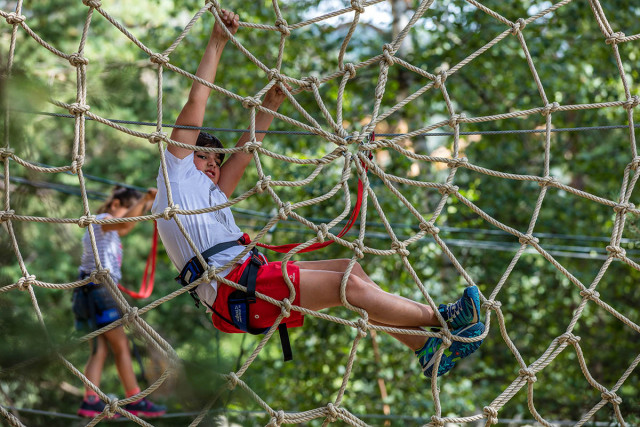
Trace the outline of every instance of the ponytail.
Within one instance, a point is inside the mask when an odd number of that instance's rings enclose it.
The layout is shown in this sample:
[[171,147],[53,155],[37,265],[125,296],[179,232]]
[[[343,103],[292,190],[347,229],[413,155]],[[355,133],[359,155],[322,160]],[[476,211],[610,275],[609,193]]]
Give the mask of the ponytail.
[[110,207],[114,200],[119,200],[122,206],[129,208],[144,195],[140,192],[131,188],[121,186],[117,185],[112,191],[110,195],[97,210],[98,214],[106,213],[109,211]]

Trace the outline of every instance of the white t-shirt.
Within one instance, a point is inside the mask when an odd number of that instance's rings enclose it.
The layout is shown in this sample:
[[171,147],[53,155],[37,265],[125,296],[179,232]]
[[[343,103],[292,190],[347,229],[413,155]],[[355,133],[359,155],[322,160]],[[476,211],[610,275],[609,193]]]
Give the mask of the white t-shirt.
[[[121,272],[122,256],[122,244],[117,231],[113,231],[103,232],[102,226],[97,224],[91,224],[94,234],[101,265],[103,269],[108,269],[114,282],[118,283],[122,276]],[[83,250],[79,272],[81,274],[88,274],[96,268],[96,264],[88,230],[86,230],[82,240]],[[106,213],[95,215],[98,220],[112,217]]]
[[[165,149],[165,157],[173,201],[180,209],[193,210],[219,205],[227,202],[229,198],[201,171],[197,170],[193,161],[193,153],[180,160]],[[180,221],[200,253],[220,243],[237,240],[244,234],[236,225],[231,210],[227,208],[202,214],[178,215]],[[174,220],[157,219],[158,231],[170,259],[179,272],[185,265],[195,254]],[[158,191],[152,209],[152,213],[162,213],[168,205],[168,200],[164,176],[160,167],[157,182]],[[207,260],[209,265],[216,267],[223,267],[244,250],[244,246],[235,246],[212,256]],[[217,291],[217,282],[199,285],[196,290],[198,297],[209,305],[213,305]],[[232,266],[219,273],[223,277],[231,271]],[[246,261],[247,255],[238,262]]]

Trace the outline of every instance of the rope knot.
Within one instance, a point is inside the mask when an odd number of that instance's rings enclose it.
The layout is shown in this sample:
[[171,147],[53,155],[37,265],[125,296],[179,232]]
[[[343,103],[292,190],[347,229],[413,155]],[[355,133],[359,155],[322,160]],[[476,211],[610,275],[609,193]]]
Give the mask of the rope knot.
[[[451,168],[451,169],[466,165],[468,163],[468,159],[465,157],[459,157],[455,159],[452,159],[447,163],[447,167]],[[457,188],[459,187],[456,187],[456,191],[458,191]],[[455,126],[456,125],[452,126],[455,127]]]
[[[640,167],[640,156],[636,156],[629,165],[631,169],[636,170]],[[1,155],[1,150],[0,153]]]
[[108,277],[109,275],[109,270],[107,269],[102,269],[98,270],[92,271],[89,277],[90,282],[95,283],[104,283]]
[[566,332],[560,336],[559,339],[562,342],[566,341],[570,344],[576,344],[580,341],[580,337],[574,335],[574,334],[570,332]]
[[441,427],[445,425],[444,419],[439,416],[435,415],[434,414],[431,418],[432,424],[435,426]]
[[233,390],[237,385],[239,381],[239,380],[238,376],[233,372],[231,372],[225,376],[227,380],[227,386],[229,390]]
[[395,63],[394,62],[392,47],[390,44],[387,44],[383,45],[383,57],[385,62],[387,66],[391,66]]
[[636,95],[634,95],[629,98],[623,105],[625,109],[629,110],[634,108],[639,105],[640,105],[640,96]]
[[483,408],[483,412],[486,416],[488,420],[491,424],[497,424],[498,420],[497,415],[498,417],[498,410],[490,406],[486,406]]
[[558,182],[555,177],[551,176],[547,176],[538,181],[538,185],[541,187],[552,186],[556,186]]
[[439,193],[443,195],[449,195],[458,193],[459,187],[454,185],[448,184],[446,184],[439,188]]
[[327,236],[328,231],[328,227],[326,224],[322,223],[317,228],[317,239],[319,243],[323,243],[325,240]]
[[360,0],[351,0],[351,6],[353,9],[355,11],[361,14],[365,12],[365,8],[362,5]]
[[635,209],[635,205],[632,203],[622,203],[615,205],[613,209],[616,213],[620,213],[625,214],[629,211]]
[[289,202],[285,202],[287,203],[282,204],[279,209],[279,218],[282,220],[287,220],[288,217],[291,213],[291,203]]
[[282,18],[278,18],[275,22],[275,25],[278,30],[279,31],[285,36],[289,36],[291,32],[290,31],[288,24],[286,20]]
[[440,229],[431,223],[428,222],[426,223],[421,222],[419,225],[420,230],[424,231],[430,234],[435,236],[439,233]]
[[482,307],[486,309],[488,312],[488,310],[492,310],[496,311],[500,309],[501,305],[502,305],[500,301],[492,300],[488,300],[483,303],[482,302]]
[[455,128],[460,122],[464,122],[465,118],[466,120],[466,116],[463,112],[462,114],[455,114],[450,117],[448,124],[450,127]]
[[251,154],[256,151],[260,149],[262,145],[262,141],[252,141],[248,142],[242,147],[244,152],[248,154]]
[[275,414],[270,420],[269,424],[267,426],[271,427],[280,426],[285,420],[284,421],[285,414],[283,410],[278,410]]
[[284,298],[281,302],[282,303],[281,308],[281,313],[285,318],[290,316],[291,308],[292,310],[292,305],[289,299],[288,298]]
[[580,293],[581,296],[591,300],[595,300],[599,298],[600,296],[599,292],[595,291],[597,290],[585,289],[587,290],[582,290]]
[[180,208],[179,209],[179,205],[174,205],[170,207],[167,207],[163,210],[162,217],[165,220],[169,220],[173,218],[177,213],[177,212]]
[[260,180],[256,182],[256,185],[258,193],[261,193],[268,189],[270,185],[269,182],[271,181],[271,177],[269,176],[265,176],[265,178]]
[[98,0],[82,0],[83,4],[86,6],[97,9],[101,7],[101,2]]
[[9,210],[5,211],[0,211],[0,223],[7,221],[8,221],[14,216],[15,212],[14,210]]
[[519,243],[525,245],[532,245],[532,247],[534,243],[537,244],[539,243],[539,239],[530,234],[525,234],[519,237]]
[[368,322],[363,318],[359,318],[357,321],[358,335],[362,338],[366,337],[368,329]]
[[615,32],[606,38],[606,44],[613,45],[620,43],[625,41],[625,34],[622,32]]
[[434,88],[439,89],[445,82],[448,76],[447,72],[443,70],[436,77],[434,81]]
[[622,403],[622,398],[621,398],[614,392],[610,391],[606,391],[601,394],[602,398],[613,404],[617,404],[618,405]]
[[70,113],[77,116],[85,113],[89,111],[90,107],[89,105],[86,105],[78,103],[73,103],[69,105],[68,109]]
[[535,383],[537,380],[537,378],[534,371],[528,368],[523,368],[519,370],[519,375],[525,377],[526,380],[530,383]]
[[150,61],[153,63],[160,65],[164,65],[168,63],[169,63],[169,57],[166,55],[159,53],[152,53],[150,56]]
[[362,241],[360,240],[355,240],[352,245],[352,249],[354,252],[357,258],[360,259],[364,258],[364,245]]
[[624,248],[618,246],[610,245],[606,247],[606,251],[610,252],[610,256],[612,256],[616,258],[623,259],[626,257],[626,252]]
[[262,104],[260,100],[253,97],[248,96],[244,98],[242,102],[242,106],[246,109],[254,108]]
[[274,80],[277,82],[279,82],[283,80],[283,78],[279,70],[274,68],[268,71],[267,76],[269,80],[269,81]]
[[71,170],[70,172],[74,174],[77,174],[78,172],[82,167],[84,163],[84,156],[80,155],[78,155],[72,162],[70,166],[71,166]]
[[356,75],[356,68],[354,64],[352,63],[346,63],[345,65],[344,63],[343,71],[345,72],[345,76],[347,76],[347,79],[351,79],[355,77]]
[[132,306],[123,316],[124,322],[127,324],[134,322],[139,316],[138,311],[138,307]]
[[11,25],[15,25],[20,24],[26,20],[26,17],[23,15],[19,15],[14,12],[9,12],[6,18],[7,23]]
[[451,333],[448,329],[446,330],[443,329],[442,332],[443,333],[442,340],[442,345],[443,345],[445,349],[451,346],[453,342]]
[[158,144],[166,140],[167,136],[168,135],[164,132],[160,131],[157,131],[150,134],[149,133],[148,141],[152,144]]
[[9,158],[13,156],[14,152],[14,150],[13,148],[5,147],[0,147],[0,160],[5,161]]
[[403,243],[398,241],[394,241],[391,245],[391,249],[401,256],[406,257],[410,256],[410,251],[406,249],[406,245]]
[[541,110],[541,115],[546,116],[556,111],[560,108],[560,104],[557,102],[553,102],[553,103],[545,105]]
[[36,279],[36,275],[30,275],[22,277],[17,281],[17,285],[19,289],[19,290],[24,291],[28,290],[29,287],[35,284]]
[[96,217],[93,215],[86,215],[88,216],[83,216],[78,219],[78,226],[82,228],[84,228],[88,226],[96,221]]
[[106,418],[111,418],[115,416],[117,412],[118,407],[118,399],[116,398],[110,398],[105,406],[105,414]]
[[303,78],[302,79],[302,83],[303,82],[301,86],[306,90],[312,90],[314,86],[319,86],[320,82],[318,78],[314,76],[307,76]]
[[512,34],[515,35],[520,31],[522,31],[526,26],[526,20],[522,18],[518,18],[515,23],[512,24]]
[[338,416],[338,412],[334,404],[330,402],[327,405],[327,409],[329,413],[329,420],[330,422],[334,422],[337,418]]
[[87,65],[89,62],[88,58],[84,57],[80,53],[76,52],[69,55],[68,60],[71,65],[75,67],[81,66],[83,65]]

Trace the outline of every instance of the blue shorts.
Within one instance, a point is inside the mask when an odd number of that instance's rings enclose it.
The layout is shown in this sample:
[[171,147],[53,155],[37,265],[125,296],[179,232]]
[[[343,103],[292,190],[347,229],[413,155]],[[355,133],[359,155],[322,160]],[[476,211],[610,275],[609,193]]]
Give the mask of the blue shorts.
[[72,307],[75,318],[75,326],[78,331],[93,331],[101,328],[121,318],[122,315],[115,300],[109,291],[105,286],[98,284],[90,283],[81,287],[74,289],[72,300]]

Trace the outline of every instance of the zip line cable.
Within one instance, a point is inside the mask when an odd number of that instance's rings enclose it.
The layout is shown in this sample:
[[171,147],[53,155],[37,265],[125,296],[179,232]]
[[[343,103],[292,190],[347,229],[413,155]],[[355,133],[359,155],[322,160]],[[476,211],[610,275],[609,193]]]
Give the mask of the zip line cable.
[[[545,133],[547,129],[522,129],[518,130],[501,130],[479,131],[460,131],[458,135],[489,135],[512,134],[536,134]],[[602,130],[629,129],[629,125],[605,125],[599,126],[560,128],[550,129],[550,132],[556,133],[561,132],[580,132]],[[168,124],[163,123],[161,127],[166,128],[189,129],[211,131],[217,132],[246,133],[251,131],[247,129],[221,128],[211,127],[203,127]],[[255,130],[256,133],[275,134],[304,135],[315,135],[313,132],[306,131]],[[70,114],[31,111],[23,110],[9,110],[29,114],[33,114],[53,117],[70,118],[75,118],[75,116]],[[106,119],[111,122],[119,124],[126,124],[157,127],[157,123],[153,122],[136,121],[115,119]],[[454,132],[429,132],[416,135],[417,136],[454,136]],[[380,137],[394,137],[408,135],[405,133],[375,133]],[[640,128],[640,124],[634,124],[633,128]],[[94,120],[85,116],[85,120]]]
[[[65,193],[75,195],[81,195],[80,190],[76,186],[64,184],[58,184],[39,181],[31,181],[24,178],[11,176],[10,180],[15,182],[43,188],[50,188]],[[576,235],[549,233],[540,232],[535,235],[540,238],[546,238],[568,240],[609,242],[610,238],[603,236]],[[510,234],[502,230],[480,229],[444,226],[439,228],[444,231],[453,232],[465,232],[479,234],[485,234],[501,236],[510,236]],[[128,184],[93,175],[83,174],[86,179],[111,185],[129,188],[143,192],[147,192],[147,188]],[[231,207],[236,212],[248,216],[259,217],[268,219],[274,215],[245,208]],[[108,196],[104,193],[92,190],[87,190],[89,198],[100,200],[105,200]],[[394,227],[407,228],[414,230],[419,230],[419,226],[394,222],[389,223]],[[308,217],[309,220],[315,223],[328,223],[331,219],[319,217]],[[58,167],[40,162],[28,162],[34,165],[46,168],[56,168]],[[620,243],[633,244],[637,243],[635,239],[622,238]],[[383,227],[380,223],[368,222],[375,227]],[[63,173],[70,175],[74,175],[70,170]],[[0,174],[0,178],[4,178],[4,174]],[[359,225],[359,220],[354,223]],[[339,224],[342,224],[347,221],[343,221]]]
[[[549,244],[544,247],[551,255],[572,258],[604,260],[608,258],[607,251],[605,247],[554,245]],[[497,241],[479,239],[446,239],[447,246],[507,252],[516,252],[521,245],[515,242]],[[29,181],[23,178],[11,176],[10,180],[19,184],[23,184],[41,188],[51,189],[63,193],[78,196],[82,195],[77,187],[71,185]],[[546,233],[536,233],[536,237],[563,240],[610,242],[609,238],[602,236],[573,235]],[[501,230],[494,230],[450,227],[444,226],[439,228],[446,233],[469,233],[477,235],[491,235],[508,237],[512,235]],[[231,207],[239,219],[270,218],[271,215],[261,212],[243,208]],[[383,240],[388,240],[389,236],[382,232],[368,231],[367,236],[374,239]],[[306,234],[306,229],[287,227],[288,228],[278,227],[279,231],[300,234]],[[88,190],[87,194],[91,193],[90,199],[103,200],[107,198],[106,194],[94,191]],[[419,227],[407,224],[393,223],[394,228],[407,228],[418,231]],[[94,176],[96,181],[125,186],[121,183]],[[632,239],[623,238],[620,243],[635,245],[639,242]],[[328,223],[329,218],[308,218],[315,223],[319,222]],[[261,225],[244,224],[243,227],[257,230],[262,229]],[[640,250],[630,249],[626,251],[630,255],[640,255]],[[368,222],[372,227],[383,228],[382,224]],[[409,239],[408,235],[398,235],[397,237],[404,240]],[[294,221],[283,220],[284,224],[298,224]],[[534,250],[528,249],[525,254],[538,254]],[[356,232],[351,231],[346,235],[356,235]],[[42,167],[52,167],[47,164]],[[0,178],[5,178],[1,173]]]

